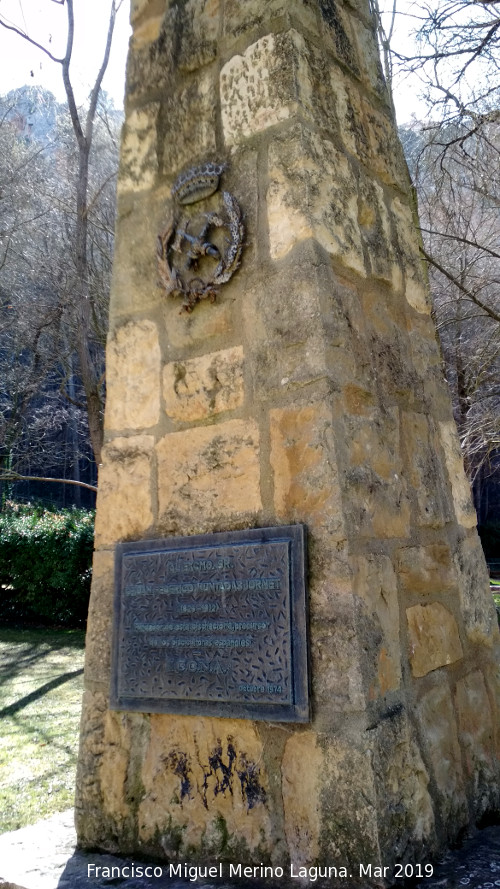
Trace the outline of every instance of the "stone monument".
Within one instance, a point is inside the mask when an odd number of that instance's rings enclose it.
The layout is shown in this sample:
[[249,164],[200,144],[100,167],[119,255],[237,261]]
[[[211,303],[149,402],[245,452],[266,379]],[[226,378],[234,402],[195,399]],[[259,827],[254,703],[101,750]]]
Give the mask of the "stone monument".
[[[396,861],[416,866],[500,806],[499,634],[434,328],[407,173],[387,99],[368,0],[132,0],[133,33],[128,64],[113,287],[107,355],[108,395],[103,463],[100,470],[76,809],[79,844],[182,862],[225,861],[285,869],[326,865],[346,868],[354,884],[390,883]],[[276,593],[277,569],[252,563],[233,576],[227,546],[250,546],[278,529],[302,529],[306,544],[309,683],[297,712],[280,710],[281,679],[254,670],[216,648],[259,645],[276,620],[271,613],[238,611],[237,583],[266,601]],[[216,684],[234,662],[238,672],[223,708],[196,705],[212,669]],[[193,669],[192,692],[179,691],[182,675]]]

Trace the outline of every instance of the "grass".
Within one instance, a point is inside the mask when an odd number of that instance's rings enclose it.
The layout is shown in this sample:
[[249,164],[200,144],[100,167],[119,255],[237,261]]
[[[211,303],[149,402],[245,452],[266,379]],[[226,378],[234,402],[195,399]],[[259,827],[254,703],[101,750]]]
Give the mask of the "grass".
[[73,805],[78,734],[83,684],[84,633],[80,630],[8,629],[0,628],[0,833],[24,826]]

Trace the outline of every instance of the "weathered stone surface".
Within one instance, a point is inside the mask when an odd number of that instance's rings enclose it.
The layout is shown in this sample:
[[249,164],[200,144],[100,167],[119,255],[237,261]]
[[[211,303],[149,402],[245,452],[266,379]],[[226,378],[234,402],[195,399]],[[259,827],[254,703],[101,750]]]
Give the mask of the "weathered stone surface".
[[85,655],[85,677],[87,681],[109,683],[111,664],[111,646],[114,582],[114,562],[113,553],[109,551],[96,551],[93,558],[92,573],[92,585],[87,624],[87,641]]
[[344,10],[343,5],[335,0],[319,0],[318,6],[322,24],[322,34],[327,38],[327,43],[340,61],[351,69],[353,73],[359,75],[359,65],[356,52],[350,18]]
[[158,423],[160,412],[160,351],[157,325],[150,321],[143,320],[136,322],[130,322],[116,330],[107,345],[106,368],[107,395],[109,404],[106,414],[106,430],[141,429],[153,427]]
[[425,415],[414,412],[404,412],[402,418],[402,426],[403,438],[407,456],[407,473],[409,481],[414,490],[414,495],[416,500],[417,514],[417,524],[424,527],[441,528],[449,517],[447,513],[447,504],[443,492],[445,488],[444,476],[439,459],[439,443],[434,431],[430,429],[428,419]]
[[458,740],[457,729],[450,691],[446,684],[441,684],[424,695],[418,706],[417,711],[425,743],[426,751],[429,757],[438,793],[438,800],[441,817],[451,836],[456,835],[457,827],[466,823],[468,818],[467,805],[464,790],[460,748]]
[[439,423],[442,443],[451,486],[456,515],[459,523],[467,528],[474,528],[477,523],[477,516],[472,501],[469,483],[465,474],[462,455],[458,438],[456,427],[453,421]]
[[187,856],[193,848],[215,858],[223,851],[225,855],[242,855],[238,860],[245,860],[253,852],[270,858],[273,848],[273,832],[269,809],[268,779],[264,768],[262,744],[253,723],[242,720],[235,721],[153,715],[151,719],[150,737],[143,756],[141,780],[144,789],[138,812],[138,820],[141,843],[148,849],[169,857],[175,855]]
[[352,736],[319,734],[318,740],[324,759],[324,767],[321,777],[322,788],[321,797],[322,831],[320,839],[320,860],[345,862],[346,866],[356,868],[359,874],[359,862],[364,861],[380,864],[380,848],[378,840],[377,799],[372,762],[372,753],[357,730]]
[[104,788],[103,803],[105,813],[117,821],[125,818],[131,813],[126,798],[127,791],[126,786],[130,752],[131,740],[129,725],[130,715],[107,710],[104,718],[103,751],[99,771],[100,786]]
[[387,711],[376,727],[369,729],[374,741],[372,745],[375,780],[379,803],[379,839],[382,861],[403,861],[409,844],[416,849],[432,846],[435,840],[435,820],[430,790],[430,778],[415,738],[415,733],[404,710],[396,706]]
[[314,33],[318,31],[314,5],[310,0],[268,0],[264,5],[258,0],[225,0],[224,7],[224,34],[229,37],[239,38],[242,34],[254,29],[261,28],[266,22],[283,15],[291,16]]
[[379,183],[360,172],[358,174],[358,191],[359,195],[358,214],[358,219],[362,240],[366,253],[369,272],[375,277],[387,282],[396,290],[401,289],[403,280],[402,271],[393,248],[390,221],[383,190]]
[[124,125],[122,136],[121,162],[117,187],[119,192],[130,191],[138,191],[149,188],[154,184],[158,170],[157,157],[157,120],[160,107],[159,103],[153,102],[147,106],[131,111]]
[[131,0],[130,19],[132,25],[135,25],[139,19],[156,16],[163,10],[165,9],[165,0]]
[[499,633],[497,616],[490,590],[489,574],[478,536],[474,534],[459,543],[454,554],[454,564],[456,569],[460,594],[460,604],[466,632],[471,643],[489,646],[499,641]]
[[304,40],[293,30],[286,35],[268,34],[247,48],[243,55],[236,55],[225,64],[220,74],[221,113],[225,141],[228,146],[234,145],[282,121],[294,116],[298,107],[300,86],[296,78],[297,57]]
[[170,90],[164,98],[158,123],[159,143],[159,154],[161,158],[161,169],[167,175],[175,178],[184,166],[190,165],[197,159],[211,158],[216,156],[216,124],[214,99],[215,89],[214,74],[211,69],[202,69],[196,78],[189,80],[177,90]]
[[140,435],[129,438],[116,438],[103,448],[103,462],[99,471],[99,488],[95,527],[95,539],[97,547],[110,545],[120,540],[143,536],[145,531],[152,525],[153,517],[151,499],[151,462],[154,445],[154,437],[145,435]]
[[166,413],[175,420],[190,421],[201,419],[241,406],[244,398],[243,377],[243,347],[235,347],[223,351],[210,353],[191,360],[171,362],[163,370],[163,391]]
[[337,475],[334,469],[335,461],[331,459],[333,444],[331,412],[325,404],[313,404],[300,408],[273,409],[270,413],[271,459],[274,482],[274,506],[277,517],[284,522],[307,521],[310,528],[320,536],[324,534],[342,536],[343,528],[340,492]]
[[299,241],[314,237],[333,256],[362,275],[366,274],[364,264],[358,220],[358,203],[356,182],[347,158],[328,140],[298,125],[273,141],[269,148],[269,185],[267,195],[267,209],[271,257],[276,260],[285,257]]
[[431,544],[426,546],[406,547],[398,550],[396,558],[396,567],[404,591],[416,595],[425,596],[442,593],[456,588],[456,579],[451,558],[449,546],[445,544]]
[[406,538],[409,533],[410,509],[406,486],[402,471],[399,437],[399,420],[397,410],[390,408],[383,411],[373,410],[370,418],[347,416],[343,420],[345,445],[348,452],[348,468],[345,475],[345,495],[349,506],[345,508],[353,531],[361,536],[386,538],[397,537]]
[[205,529],[208,523],[212,527],[255,517],[261,508],[259,454],[259,431],[254,421],[232,420],[213,426],[192,428],[182,432],[171,433],[159,441],[156,447],[158,466],[159,523],[166,530],[188,533],[200,528],[202,516]]
[[175,34],[176,44],[175,49],[177,66],[180,71],[193,71],[213,61],[217,54],[217,40],[220,24],[220,0],[189,0],[184,4],[175,4],[170,8],[167,18],[167,28]]
[[359,639],[357,635],[357,627],[354,603],[351,597],[343,596],[337,601],[331,615],[331,619],[316,623],[311,622],[311,633],[310,652],[313,698],[326,717],[326,711],[328,707],[329,727],[339,724],[339,714],[352,713],[363,711],[366,705],[363,678],[360,665]]
[[456,622],[452,614],[440,602],[434,602],[427,605],[417,605],[406,609],[408,628],[408,637],[410,660],[413,676],[418,677],[423,676],[435,669],[455,662],[463,657],[463,651]]
[[410,306],[422,314],[430,314],[431,308],[430,296],[425,268],[419,253],[419,242],[416,233],[416,227],[411,206],[399,198],[392,200],[391,208],[394,218],[394,223],[401,260],[404,265],[405,275],[405,297]]
[[170,202],[170,188],[161,187],[152,192],[146,191],[122,194],[118,200],[117,227],[117,237],[115,242],[114,265],[110,305],[110,330],[126,321],[135,320],[135,316],[139,316],[138,320],[143,321],[145,313],[150,313],[160,306],[163,298],[158,282],[156,247],[157,236],[165,226],[165,220]]
[[[320,842],[322,831],[320,803],[324,762],[322,750],[318,747],[318,736],[316,732],[307,731],[291,735],[286,743],[281,763],[281,783],[283,800],[285,831],[292,864],[297,868],[309,864],[317,859],[320,851]],[[303,767],[307,761],[307,770]]]
[[399,688],[401,683],[401,657],[399,631],[399,611],[397,587],[397,579],[390,558],[382,555],[352,557],[351,562],[353,573],[353,591],[362,601],[358,630],[362,635],[364,645],[369,651],[371,656],[367,668],[369,688],[368,697],[374,699]]
[[458,719],[459,737],[464,755],[464,765],[465,775],[472,785],[472,792],[476,817],[478,818],[491,807],[496,796],[500,793],[500,789],[495,791],[496,776],[495,771],[495,741],[491,709],[483,675],[480,671],[476,670],[457,682],[455,700]]

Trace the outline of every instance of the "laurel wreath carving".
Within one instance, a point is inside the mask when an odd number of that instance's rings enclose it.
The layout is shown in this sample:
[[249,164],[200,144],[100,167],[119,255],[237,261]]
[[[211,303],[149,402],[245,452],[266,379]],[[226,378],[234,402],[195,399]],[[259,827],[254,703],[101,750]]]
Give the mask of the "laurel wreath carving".
[[[182,215],[182,206],[193,204],[209,197],[217,191],[225,165],[209,162],[200,166],[191,168],[180,175],[172,188],[173,210],[170,218],[157,240],[157,250],[159,282],[168,296],[182,297],[182,311],[191,312],[198,301],[206,299],[214,302],[221,285],[228,282],[240,265],[245,233],[241,210],[234,196],[228,191],[222,191],[222,205],[219,211],[213,211],[196,215]],[[216,238],[218,244],[213,241],[218,228],[224,232],[224,236]]]

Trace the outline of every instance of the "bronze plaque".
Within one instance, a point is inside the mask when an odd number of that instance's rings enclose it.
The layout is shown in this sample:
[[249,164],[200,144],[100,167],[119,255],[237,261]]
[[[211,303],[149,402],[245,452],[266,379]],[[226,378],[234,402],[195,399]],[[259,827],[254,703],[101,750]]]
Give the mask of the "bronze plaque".
[[121,543],[117,546],[111,706],[115,709],[168,713],[200,714],[279,721],[300,722],[309,721],[309,705],[307,663],[304,527],[295,525],[162,540]]

